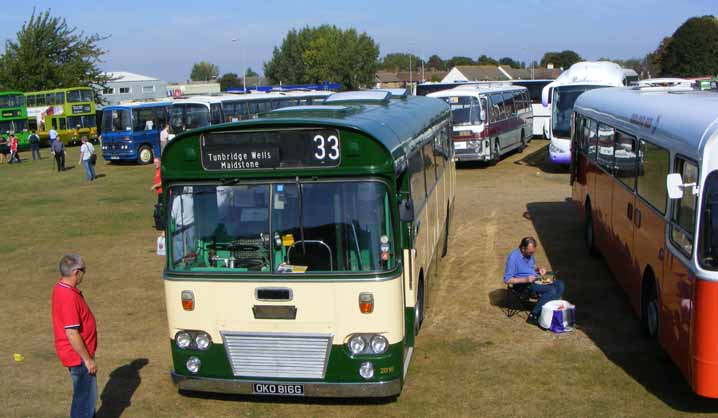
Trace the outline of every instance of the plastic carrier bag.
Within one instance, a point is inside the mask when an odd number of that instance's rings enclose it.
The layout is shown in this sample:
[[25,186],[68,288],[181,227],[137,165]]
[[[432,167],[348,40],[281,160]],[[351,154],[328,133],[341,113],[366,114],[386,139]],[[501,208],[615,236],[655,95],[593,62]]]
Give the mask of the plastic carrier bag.
[[563,300],[555,300],[546,303],[542,308],[541,314],[538,321],[541,328],[549,330],[555,333],[560,333],[573,331],[575,324],[575,306],[567,301]]

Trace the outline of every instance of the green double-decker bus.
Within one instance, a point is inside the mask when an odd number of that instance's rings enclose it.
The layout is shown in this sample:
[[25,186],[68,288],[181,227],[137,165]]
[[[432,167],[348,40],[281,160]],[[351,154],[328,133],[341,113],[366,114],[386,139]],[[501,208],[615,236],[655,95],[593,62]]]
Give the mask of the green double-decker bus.
[[29,148],[28,140],[29,136],[27,129],[27,110],[24,93],[15,91],[8,91],[4,92],[0,92],[0,134],[6,138],[13,132],[18,139],[18,146],[20,150]]
[[336,93],[322,104],[276,110],[255,119],[187,131],[170,141],[162,155],[162,176],[167,248],[164,282],[173,367],[172,378],[180,390],[262,395],[352,397],[395,397],[401,392],[423,319],[430,267],[447,252],[449,219],[453,206],[455,185],[450,108],[438,99],[379,91]]

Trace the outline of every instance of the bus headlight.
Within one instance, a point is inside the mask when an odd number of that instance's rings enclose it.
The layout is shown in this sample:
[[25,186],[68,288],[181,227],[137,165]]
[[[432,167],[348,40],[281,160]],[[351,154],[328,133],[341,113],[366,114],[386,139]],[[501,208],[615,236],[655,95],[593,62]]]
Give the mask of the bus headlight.
[[175,336],[175,342],[178,348],[183,349],[185,349],[189,347],[192,341],[190,334],[184,331],[179,331]]
[[349,341],[348,345],[349,349],[352,354],[360,354],[365,351],[366,346],[366,342],[361,335],[354,335]]
[[380,335],[375,335],[371,340],[371,349],[374,354],[381,354],[387,351],[388,345],[388,341],[384,336]]
[[186,363],[187,370],[191,373],[195,374],[199,371],[201,364],[201,362],[199,358],[193,356],[188,359]]
[[364,362],[360,365],[359,372],[360,376],[365,379],[371,379],[374,375],[374,368],[372,363],[370,362]]
[[198,350],[206,350],[210,347],[211,343],[211,339],[209,335],[207,333],[203,332],[198,332],[195,338],[195,343]]

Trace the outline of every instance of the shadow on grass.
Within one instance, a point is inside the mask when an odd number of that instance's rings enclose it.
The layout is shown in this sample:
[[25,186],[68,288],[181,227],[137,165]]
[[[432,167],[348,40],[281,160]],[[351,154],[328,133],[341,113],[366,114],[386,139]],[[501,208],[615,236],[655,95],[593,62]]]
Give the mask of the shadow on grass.
[[546,173],[560,174],[568,172],[568,166],[560,165],[551,163],[548,158],[548,145],[541,147],[535,151],[514,162],[514,164],[528,166],[537,168]]
[[680,411],[696,413],[703,412],[718,412],[718,402],[695,395],[679,370],[656,343],[641,336],[639,322],[631,308],[627,297],[616,281],[602,258],[589,256],[583,241],[583,228],[576,206],[568,201],[528,203],[525,217],[533,222],[539,242],[543,246],[551,267],[562,272],[561,276],[566,284],[565,298],[577,306],[577,327],[586,334],[607,357],[647,390],[670,407]]
[[349,406],[372,405],[384,405],[396,402],[397,397],[374,398],[318,398],[298,396],[258,396],[196,392],[181,390],[180,394],[187,397],[210,400],[234,402],[246,402],[270,404],[291,404],[314,405],[326,405],[330,406],[343,405]]
[[119,418],[123,413],[125,409],[131,405],[131,398],[141,383],[140,370],[150,362],[145,358],[139,358],[117,368],[111,372],[109,380],[105,386],[100,397],[102,402],[101,407],[96,414],[96,418]]

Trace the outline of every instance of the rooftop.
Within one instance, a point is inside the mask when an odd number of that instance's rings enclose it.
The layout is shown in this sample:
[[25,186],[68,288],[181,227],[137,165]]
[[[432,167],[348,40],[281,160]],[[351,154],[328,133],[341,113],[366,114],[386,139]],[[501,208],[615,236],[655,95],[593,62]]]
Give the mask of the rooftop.
[[128,72],[120,71],[113,72],[106,72],[105,74],[110,77],[112,82],[130,82],[153,81],[159,81],[159,79],[143,75]]

